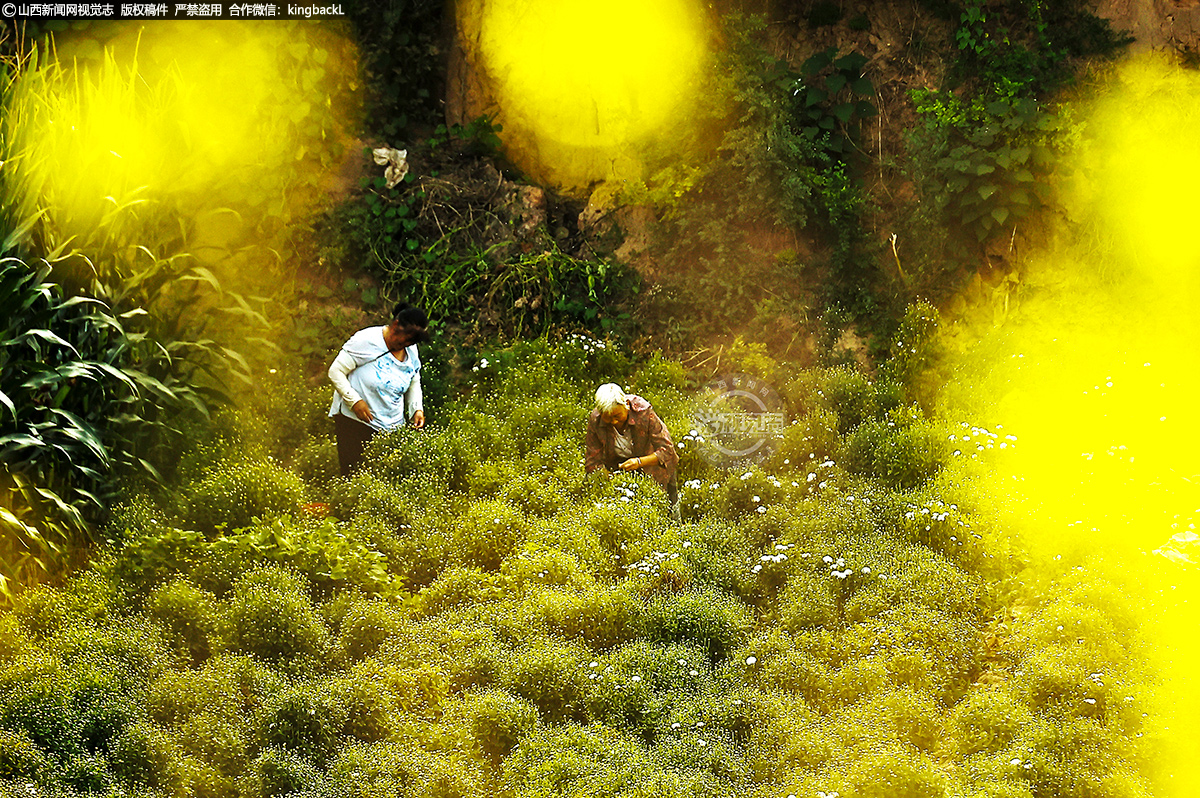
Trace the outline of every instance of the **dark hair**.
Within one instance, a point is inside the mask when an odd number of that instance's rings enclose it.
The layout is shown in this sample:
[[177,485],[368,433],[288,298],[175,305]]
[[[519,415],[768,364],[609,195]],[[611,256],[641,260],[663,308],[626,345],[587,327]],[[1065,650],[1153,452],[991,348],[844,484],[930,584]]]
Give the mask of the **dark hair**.
[[402,302],[395,306],[392,315],[393,321],[406,328],[417,329],[421,331],[419,341],[427,340],[426,330],[428,326],[428,320],[425,311]]

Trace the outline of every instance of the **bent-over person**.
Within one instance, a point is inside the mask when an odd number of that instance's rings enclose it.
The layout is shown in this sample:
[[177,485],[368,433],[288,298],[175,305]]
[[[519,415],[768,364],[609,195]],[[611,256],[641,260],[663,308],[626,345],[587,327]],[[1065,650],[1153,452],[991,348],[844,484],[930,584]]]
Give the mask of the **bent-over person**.
[[677,475],[678,456],[668,430],[646,399],[634,394],[626,395],[620,386],[610,383],[599,386],[595,396],[596,405],[589,416],[585,446],[585,471],[589,473],[602,467],[610,471],[622,470],[627,471],[641,470],[655,480],[666,492],[670,503],[672,520],[680,521]]

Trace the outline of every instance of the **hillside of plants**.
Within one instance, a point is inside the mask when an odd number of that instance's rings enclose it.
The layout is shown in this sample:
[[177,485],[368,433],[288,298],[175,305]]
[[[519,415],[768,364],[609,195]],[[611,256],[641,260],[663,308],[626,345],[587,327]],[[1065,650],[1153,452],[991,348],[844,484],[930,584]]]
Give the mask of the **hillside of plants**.
[[[1096,232],[1056,227],[1055,160],[1086,138],[1069,93],[1102,74],[1128,41],[1071,2],[916,2],[907,53],[886,63],[857,52],[880,18],[830,2],[714,8],[725,46],[705,95],[704,128],[681,161],[654,163],[642,183],[608,195],[608,223],[581,225],[587,198],[531,183],[504,153],[504,133],[489,118],[446,124],[442,4],[413,0],[352,9],[345,24],[223,24],[195,55],[146,33],[129,61],[130,30],[96,24],[6,31],[0,158],[0,796],[161,796],[165,798],[509,798],[689,796],[777,798],[1138,798],[1171,793],[1161,760],[1163,698],[1130,597],[1083,562],[1038,569],[988,477],[1021,442],[984,422],[989,396],[954,402],[959,354],[1003,318],[1021,270],[1013,241]],[[421,348],[428,426],[376,435],[358,472],[339,477],[325,370],[343,341],[403,299],[428,310],[433,339]],[[597,385],[611,380],[651,401],[680,454],[681,523],[672,523],[664,491],[642,475],[583,472],[583,436]],[[764,457],[720,468],[696,420],[709,378],[734,371],[763,380],[778,392],[789,424]],[[644,252],[669,270],[621,260],[623,208],[651,209]],[[409,171],[389,188],[372,148],[405,145]],[[789,55],[778,48],[782,28],[807,36],[812,51]],[[138,132],[138,159],[118,141],[124,124]],[[905,69],[938,80],[901,91]],[[877,232],[903,228],[909,249]]]

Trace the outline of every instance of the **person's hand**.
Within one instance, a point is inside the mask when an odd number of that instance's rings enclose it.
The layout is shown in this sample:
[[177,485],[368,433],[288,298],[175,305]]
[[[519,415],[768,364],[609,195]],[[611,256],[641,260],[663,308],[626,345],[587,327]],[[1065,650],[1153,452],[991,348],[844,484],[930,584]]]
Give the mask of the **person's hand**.
[[361,399],[353,404],[351,409],[360,420],[366,423],[373,421],[374,417],[368,405],[365,400]]
[[641,459],[634,457],[636,458],[631,458],[623,462],[619,465],[620,469],[627,471],[631,471],[640,468],[642,464]]
[[425,415],[423,410],[418,409],[413,415],[410,420],[413,427],[420,430],[425,424]]

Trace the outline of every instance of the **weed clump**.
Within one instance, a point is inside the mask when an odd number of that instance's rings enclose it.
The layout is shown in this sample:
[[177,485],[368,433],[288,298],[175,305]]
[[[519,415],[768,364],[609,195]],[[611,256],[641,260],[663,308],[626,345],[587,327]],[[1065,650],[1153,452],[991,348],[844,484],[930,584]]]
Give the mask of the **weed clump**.
[[229,462],[215,468],[189,490],[186,499],[188,516],[199,529],[212,530],[220,526],[228,529],[235,529],[247,526],[256,518],[265,520],[285,514],[295,514],[307,495],[307,488],[303,480],[293,472],[268,459],[248,462]]

